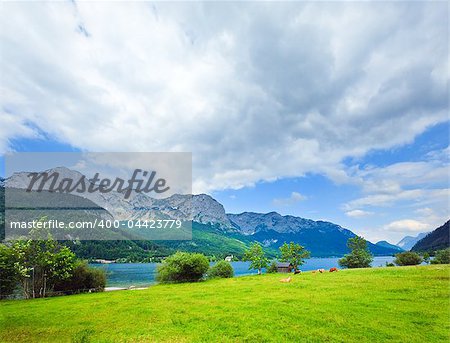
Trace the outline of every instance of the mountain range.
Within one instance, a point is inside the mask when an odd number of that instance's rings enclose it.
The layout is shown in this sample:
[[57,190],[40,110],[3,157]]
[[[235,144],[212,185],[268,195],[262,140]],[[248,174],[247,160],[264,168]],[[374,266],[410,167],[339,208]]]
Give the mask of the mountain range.
[[425,237],[428,233],[429,232],[424,232],[426,233],[420,233],[416,236],[406,236],[397,243],[396,245],[401,248],[407,251],[411,250],[412,247],[420,240]]
[[[239,257],[250,243],[256,241],[261,243],[269,254],[275,254],[279,247],[285,242],[296,242],[306,247],[310,251],[312,256],[341,256],[348,252],[347,243],[348,239],[355,236],[353,232],[336,224],[325,221],[316,221],[299,217],[287,215],[283,216],[276,212],[264,213],[245,212],[238,214],[227,214],[222,204],[206,194],[192,195],[184,195],[176,194],[164,199],[154,199],[142,193],[133,193],[129,199],[125,200],[122,194],[116,192],[104,193],[86,193],[81,195],[107,212],[111,217],[117,220],[142,220],[154,218],[156,214],[171,218],[187,220],[192,219],[192,240],[178,241],[154,241],[144,246],[140,243],[131,250],[140,248],[145,249],[151,247],[154,256],[163,255],[174,250],[200,251],[212,255],[223,255],[232,254]],[[27,187],[29,180],[26,172],[14,174],[4,181],[4,187],[14,189],[23,189]],[[375,255],[389,255],[398,253],[401,249],[386,242],[375,244],[368,242],[369,249]],[[83,177],[82,173],[63,167],[46,170],[47,173],[58,172],[61,178],[69,178],[76,181]],[[108,252],[93,256],[94,250],[91,255],[83,257],[107,258]],[[89,179],[85,178],[83,182],[89,183]],[[80,243],[88,246],[92,243]]]

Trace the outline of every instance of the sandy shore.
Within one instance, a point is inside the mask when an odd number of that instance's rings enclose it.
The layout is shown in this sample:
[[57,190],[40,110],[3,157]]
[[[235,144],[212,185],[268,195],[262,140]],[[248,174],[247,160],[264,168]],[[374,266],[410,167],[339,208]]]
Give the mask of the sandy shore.
[[126,290],[143,290],[149,288],[147,287],[139,287],[131,286],[126,288],[124,287],[105,287],[104,291],[107,292],[113,291]]

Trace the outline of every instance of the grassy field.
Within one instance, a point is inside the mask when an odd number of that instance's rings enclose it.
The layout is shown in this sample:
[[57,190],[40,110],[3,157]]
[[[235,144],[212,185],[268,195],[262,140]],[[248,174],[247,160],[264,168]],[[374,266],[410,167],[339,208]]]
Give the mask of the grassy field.
[[30,300],[0,302],[0,342],[228,342],[421,342],[450,342],[450,266],[435,266],[346,270],[335,273],[318,274],[306,273],[294,276],[292,283],[283,284],[279,282],[281,274],[243,277],[224,280],[216,280],[193,284],[158,285],[145,290],[123,291]]

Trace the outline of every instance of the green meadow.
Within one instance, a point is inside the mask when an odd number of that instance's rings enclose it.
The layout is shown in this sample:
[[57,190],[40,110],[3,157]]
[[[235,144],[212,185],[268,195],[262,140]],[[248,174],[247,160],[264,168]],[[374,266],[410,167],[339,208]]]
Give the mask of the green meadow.
[[289,342],[450,342],[450,265],[429,266],[344,270],[334,273],[315,274],[308,272],[293,276],[292,283],[279,283],[287,274],[273,274],[214,280],[191,284],[157,285],[144,290],[132,290],[28,300],[0,301],[0,342],[9,342]]

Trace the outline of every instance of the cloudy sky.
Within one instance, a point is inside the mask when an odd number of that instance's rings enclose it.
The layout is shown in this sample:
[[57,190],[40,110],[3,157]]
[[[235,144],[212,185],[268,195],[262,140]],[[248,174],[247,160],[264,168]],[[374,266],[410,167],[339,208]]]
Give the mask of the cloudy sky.
[[271,211],[336,222],[373,241],[385,239],[395,244],[403,236],[431,230],[449,218],[449,153],[448,76],[448,8],[446,2],[325,2],[171,3],[69,2],[0,3],[0,26],[0,152],[11,151],[191,151],[193,155],[193,187],[195,193],[206,192],[221,201],[228,212]]

